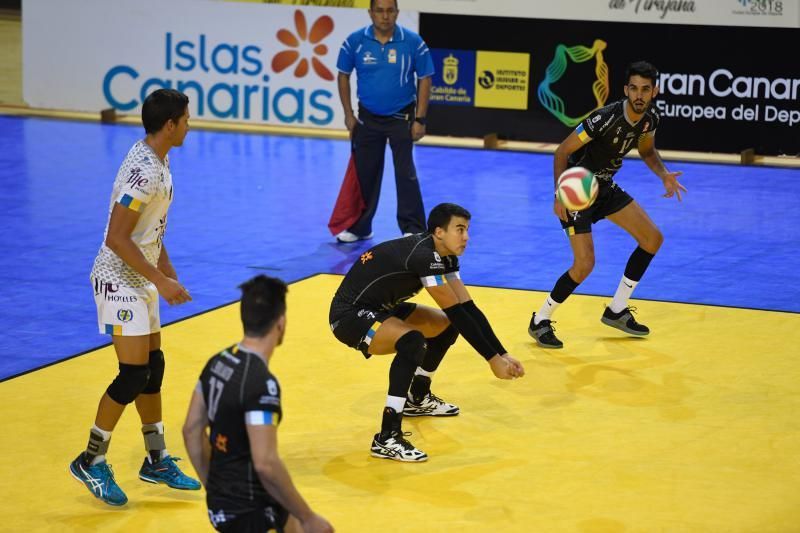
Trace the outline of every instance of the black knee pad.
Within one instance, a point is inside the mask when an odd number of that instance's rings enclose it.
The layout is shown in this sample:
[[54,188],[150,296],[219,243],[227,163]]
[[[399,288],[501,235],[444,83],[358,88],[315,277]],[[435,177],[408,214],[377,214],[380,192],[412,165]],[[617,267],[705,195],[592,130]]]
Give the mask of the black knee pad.
[[398,355],[412,360],[416,365],[420,365],[424,359],[427,347],[426,340],[423,334],[417,330],[412,330],[400,337],[395,345]]
[[111,399],[120,404],[126,405],[134,401],[147,385],[150,373],[150,368],[146,365],[132,365],[123,363],[119,363],[119,373],[107,390],[107,393]]
[[154,394],[160,392],[161,386],[163,379],[165,365],[164,354],[160,349],[149,352],[149,363],[148,367],[150,372],[148,381],[142,392],[146,394]]

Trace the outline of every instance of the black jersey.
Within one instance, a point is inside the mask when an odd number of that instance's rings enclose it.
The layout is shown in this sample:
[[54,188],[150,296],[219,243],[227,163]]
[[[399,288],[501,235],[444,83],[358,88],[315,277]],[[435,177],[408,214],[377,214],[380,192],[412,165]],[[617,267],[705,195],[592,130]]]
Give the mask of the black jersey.
[[334,303],[345,306],[356,306],[377,309],[390,310],[400,303],[416,295],[422,288],[446,284],[455,279],[460,279],[458,258],[454,255],[441,257],[435,250],[432,234],[421,233],[384,242],[363,253],[346,275],[334,297]]
[[598,109],[590,114],[575,130],[579,137],[585,144],[569,157],[569,167],[580,166],[592,171],[598,179],[610,181],[621,166],[623,158],[638,142],[642,135],[652,135],[659,125],[660,117],[654,105],[650,105],[638,122],[634,123],[629,119],[626,106],[627,98]]
[[246,425],[272,424],[277,425],[282,417],[280,386],[260,356],[237,346],[233,346],[222,351],[211,358],[202,371],[198,385],[202,391],[210,427],[211,456],[207,486],[207,498],[209,509],[237,515],[272,505],[276,502],[266,491],[259,479],[252,462]]

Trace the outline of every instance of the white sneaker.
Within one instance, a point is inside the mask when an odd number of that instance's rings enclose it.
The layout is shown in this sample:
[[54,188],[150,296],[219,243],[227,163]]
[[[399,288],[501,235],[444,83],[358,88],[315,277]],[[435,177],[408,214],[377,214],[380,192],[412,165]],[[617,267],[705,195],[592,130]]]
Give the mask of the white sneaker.
[[410,433],[401,433],[394,431],[387,436],[382,436],[380,432],[375,435],[371,446],[371,455],[374,457],[391,459],[404,462],[422,462],[428,459],[427,454],[413,446],[410,442],[405,439],[403,435],[410,435]]
[[418,416],[455,416],[459,414],[460,410],[458,406],[446,402],[432,393],[430,391],[419,404],[414,403],[410,395],[407,399],[402,415],[411,417]]
[[350,232],[346,230],[339,233],[336,237],[337,241],[341,243],[349,243],[356,242],[362,240],[371,239],[375,233],[369,233],[371,234],[362,237]]

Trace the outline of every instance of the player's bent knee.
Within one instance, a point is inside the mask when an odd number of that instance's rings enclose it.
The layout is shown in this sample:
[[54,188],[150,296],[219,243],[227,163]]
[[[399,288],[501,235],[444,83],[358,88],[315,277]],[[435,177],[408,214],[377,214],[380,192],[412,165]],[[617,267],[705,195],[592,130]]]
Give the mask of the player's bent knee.
[[145,394],[155,394],[160,392],[165,368],[165,361],[163,352],[160,350],[154,350],[149,353],[149,363],[148,367],[150,372],[148,381],[142,392]]
[[398,355],[411,359],[418,365],[422,364],[427,348],[426,339],[422,333],[416,330],[411,330],[399,338],[395,345]]
[[655,254],[660,248],[664,241],[664,237],[662,232],[656,228],[654,235],[651,239],[651,250],[646,250],[650,253]]
[[146,386],[149,380],[150,370],[148,365],[132,365],[123,363],[119,363],[119,373],[107,390],[108,395],[111,399],[120,404],[125,405],[132,403],[143,390]]
[[589,276],[593,269],[595,264],[594,257],[583,259],[579,261],[576,260],[569,272],[570,276],[575,282],[580,283],[584,281]]

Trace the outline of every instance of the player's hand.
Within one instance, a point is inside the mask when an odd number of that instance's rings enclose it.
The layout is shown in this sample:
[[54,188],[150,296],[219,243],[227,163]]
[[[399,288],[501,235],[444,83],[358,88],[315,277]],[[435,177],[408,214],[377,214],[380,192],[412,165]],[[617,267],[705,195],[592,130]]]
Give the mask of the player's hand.
[[345,114],[345,125],[351,137],[355,126],[357,122],[356,116],[352,113]]
[[176,280],[165,276],[156,286],[159,294],[171,305],[177,305],[191,301],[191,297],[187,290]]
[[324,518],[317,514],[313,514],[306,520],[301,522],[301,526],[304,533],[333,533],[334,530],[332,525]]
[[683,174],[680,170],[676,172],[667,172],[662,178],[662,179],[666,192],[662,197],[669,198],[677,195],[678,202],[682,200],[681,192],[688,192],[686,188],[676,179]]
[[418,141],[424,137],[426,133],[426,126],[416,121],[412,122],[411,131],[412,139],[414,142]]
[[515,379],[524,376],[525,372],[523,367],[519,361],[507,354],[502,355],[497,355],[491,358],[489,361],[490,366],[495,376],[500,379]]
[[565,206],[556,198],[554,201],[554,207],[553,209],[556,216],[561,220],[565,222],[569,221],[568,220],[567,215],[567,210]]

